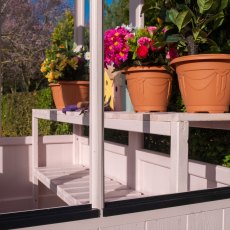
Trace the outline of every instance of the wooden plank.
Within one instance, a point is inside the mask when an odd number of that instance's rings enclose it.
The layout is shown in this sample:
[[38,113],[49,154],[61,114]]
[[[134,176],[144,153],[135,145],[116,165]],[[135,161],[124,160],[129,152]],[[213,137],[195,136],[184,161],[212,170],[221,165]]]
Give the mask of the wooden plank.
[[[124,130],[136,132],[140,132],[156,134],[163,135],[170,135],[170,131],[169,122],[186,121],[190,123],[191,127],[198,127],[218,129],[230,129],[230,113],[217,114],[197,113],[177,113],[173,112],[157,113],[145,113],[123,112],[105,112],[104,116],[105,116],[104,122],[105,128]],[[84,114],[80,115],[80,112],[68,112],[65,114],[60,111],[52,110],[42,110],[34,109],[33,112],[35,118],[51,120],[81,125],[89,125],[89,118],[88,114]]]
[[38,119],[34,117],[34,113],[33,111],[32,120],[32,173],[33,191],[33,198],[34,208],[38,208],[38,178],[36,177],[35,168],[37,168],[39,166],[38,157],[38,150],[39,152],[38,146],[39,148],[38,139]]
[[[74,173],[74,168],[70,167],[64,168],[39,168],[35,170],[36,176],[43,184],[54,192],[64,201],[69,205],[76,205],[89,203],[90,197],[90,183],[89,170],[82,166],[77,166]],[[139,197],[144,195],[130,188],[129,187],[120,183],[109,178],[105,177],[104,179],[105,183],[105,188],[104,192],[106,201],[134,198]]]
[[224,209],[224,213],[223,224],[224,226],[223,230],[229,230],[230,228],[230,208],[226,208],[228,209]]
[[[113,120],[115,123],[115,120],[138,121],[164,122],[181,121],[188,121],[193,123],[191,124],[201,124],[202,121],[204,125],[207,124],[212,124],[208,121],[224,121],[228,123],[230,122],[230,113],[220,113],[216,114],[202,113],[188,113],[166,112],[149,113],[121,112],[104,112],[105,120]],[[59,121],[67,122],[75,124],[83,125],[87,125],[89,121],[88,122],[89,117],[88,114],[80,114],[80,112],[68,112],[65,114],[60,111],[47,109],[33,109],[33,114],[35,118],[45,119]]]
[[133,0],[129,2],[129,23],[133,25],[131,26],[138,27],[144,27],[144,14],[141,14],[142,7],[144,3],[144,0]]
[[74,1],[74,11],[75,9],[74,18],[74,40],[77,45],[77,51],[80,51],[84,44],[84,35],[85,17],[85,0],[76,0],[78,1]]
[[109,227],[101,228],[101,230],[145,230],[145,222],[140,222],[138,223],[133,223],[121,225],[113,226]]
[[230,130],[230,121],[201,121],[203,122],[199,121],[192,121],[194,122],[190,122],[189,126],[191,127],[204,128],[215,129]]
[[165,135],[169,136],[170,134],[170,124],[167,122],[162,122],[156,121],[152,122],[139,119],[131,120],[133,119],[124,119],[120,118],[116,119],[110,119],[106,118],[105,121],[105,128],[116,129],[127,131],[145,133],[150,133],[154,134]]
[[223,211],[221,210],[214,210],[212,211],[202,212],[194,214],[188,215],[188,230],[223,230]]
[[170,192],[174,193],[175,192],[183,192],[188,191],[188,122],[172,122],[171,125],[171,137],[170,158]]
[[167,218],[154,220],[152,221],[147,221],[147,225],[146,230],[186,230],[187,222],[187,217],[185,216],[176,216],[178,217]]
[[133,132],[129,132],[129,138],[128,143],[129,143],[128,147],[127,156],[127,185],[132,188],[137,189],[137,177],[138,173],[136,170],[136,151],[140,149],[144,148],[144,134],[142,133]]

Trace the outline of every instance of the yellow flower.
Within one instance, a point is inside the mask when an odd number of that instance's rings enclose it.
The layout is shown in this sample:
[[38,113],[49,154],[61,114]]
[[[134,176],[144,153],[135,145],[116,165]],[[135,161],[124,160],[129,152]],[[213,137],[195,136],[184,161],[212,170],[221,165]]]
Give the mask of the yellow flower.
[[54,79],[54,73],[55,72],[51,71],[45,76],[47,78],[49,82],[52,82]]
[[46,66],[43,64],[42,65],[40,71],[43,73],[45,73],[47,70]]

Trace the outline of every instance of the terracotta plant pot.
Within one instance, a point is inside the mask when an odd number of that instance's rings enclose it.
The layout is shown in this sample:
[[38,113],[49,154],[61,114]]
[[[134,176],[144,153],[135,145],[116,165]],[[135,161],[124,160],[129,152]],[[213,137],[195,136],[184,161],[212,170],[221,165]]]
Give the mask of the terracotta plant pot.
[[230,99],[230,55],[224,54],[200,54],[198,55],[192,55],[175,58],[171,63],[172,66],[175,67],[178,77],[180,90],[182,95],[182,98],[186,107],[187,112],[198,112],[221,113],[229,111]]
[[76,104],[81,101],[89,101],[89,81],[61,81],[57,83],[52,83],[49,85],[51,88],[54,101],[55,105],[57,109],[61,109],[68,105],[72,105]]
[[148,112],[155,111],[162,112],[167,110],[168,101],[171,94],[172,80],[172,76],[162,67],[155,66],[151,67],[143,67],[139,66],[137,67],[130,67],[123,71],[126,77],[128,90],[134,110],[137,112]]

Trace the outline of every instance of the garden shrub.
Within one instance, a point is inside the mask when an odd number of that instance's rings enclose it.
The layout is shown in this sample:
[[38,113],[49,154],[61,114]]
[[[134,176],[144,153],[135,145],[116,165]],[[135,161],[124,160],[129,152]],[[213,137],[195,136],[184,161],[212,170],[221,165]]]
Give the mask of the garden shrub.
[[[49,109],[54,107],[52,96],[50,88],[47,88],[42,90],[34,92],[28,93],[16,93],[4,95],[2,99],[2,136],[10,137],[21,136],[30,136],[32,133],[32,109]],[[60,123],[43,120],[39,120],[39,135],[64,134],[68,134],[72,132],[72,125],[64,123]]]

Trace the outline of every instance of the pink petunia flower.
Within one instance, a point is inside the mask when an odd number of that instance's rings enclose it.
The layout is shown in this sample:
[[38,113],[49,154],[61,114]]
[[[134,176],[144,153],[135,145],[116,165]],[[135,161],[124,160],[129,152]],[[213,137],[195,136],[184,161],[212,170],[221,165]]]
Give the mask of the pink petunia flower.
[[144,46],[148,46],[151,40],[150,38],[146,37],[141,37],[141,38],[137,40],[137,44],[141,46],[143,45]]
[[155,26],[148,26],[147,29],[150,35],[151,33],[151,35],[155,34],[158,28]]

